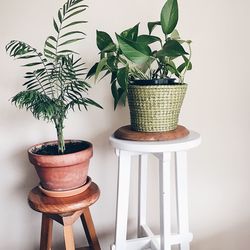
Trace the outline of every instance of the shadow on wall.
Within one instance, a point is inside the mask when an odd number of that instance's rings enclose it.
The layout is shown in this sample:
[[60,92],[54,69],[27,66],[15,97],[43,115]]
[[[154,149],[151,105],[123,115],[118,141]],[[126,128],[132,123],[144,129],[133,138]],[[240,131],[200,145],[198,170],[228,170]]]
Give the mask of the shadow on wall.
[[39,182],[36,172],[34,168],[31,164],[28,159],[27,148],[24,148],[24,149],[12,155],[12,157],[18,161],[17,165],[19,170],[16,172],[22,172],[22,179],[15,185],[13,185],[12,195],[24,196],[28,197],[27,196],[31,188],[37,185]]
[[202,239],[198,239],[198,231],[196,236],[194,232],[194,239],[192,243],[191,244],[191,249],[194,250],[249,250],[250,248],[250,218],[246,221],[242,221],[242,222],[235,225],[234,226],[233,222],[230,228],[225,228],[225,231],[218,232],[213,234],[208,237]]
[[[36,186],[39,182],[38,178],[34,169],[29,162],[28,159],[26,148],[10,155],[9,156],[9,163],[7,167],[11,168],[10,172],[13,174],[10,178],[14,178],[14,181],[8,183],[8,187],[6,193],[7,197],[5,199],[4,197],[5,215],[7,218],[3,218],[3,223],[5,229],[2,236],[5,238],[4,244],[12,245],[12,239],[9,235],[10,231],[13,235],[17,235],[16,240],[22,242],[22,232],[25,232],[25,234],[30,236],[28,249],[34,249],[37,245],[37,238],[40,236],[36,234],[39,228],[37,228],[38,222],[40,225],[40,217],[35,214],[29,207],[27,200],[28,194],[32,187]],[[13,227],[13,223],[9,223],[7,217],[11,217],[18,223]],[[22,217],[22,221],[26,222],[25,224],[19,223],[20,217]],[[1,242],[0,244],[0,250],[1,248]]]

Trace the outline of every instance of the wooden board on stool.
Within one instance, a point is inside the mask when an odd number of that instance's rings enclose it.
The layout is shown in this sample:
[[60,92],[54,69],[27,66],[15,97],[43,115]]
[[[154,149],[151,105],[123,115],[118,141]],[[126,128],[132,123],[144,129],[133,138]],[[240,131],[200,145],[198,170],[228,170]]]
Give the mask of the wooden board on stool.
[[134,131],[132,130],[130,124],[126,126],[120,127],[119,129],[115,131],[114,136],[119,139],[129,140],[136,141],[164,141],[177,139],[182,138],[188,135],[189,134],[189,130],[183,126],[179,125],[177,127],[175,130],[164,132],[144,132]]

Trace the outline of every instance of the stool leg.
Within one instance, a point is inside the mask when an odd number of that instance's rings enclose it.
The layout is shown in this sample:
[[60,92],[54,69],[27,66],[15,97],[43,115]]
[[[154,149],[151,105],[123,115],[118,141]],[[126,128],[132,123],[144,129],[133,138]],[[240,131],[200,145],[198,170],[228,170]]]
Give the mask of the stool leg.
[[120,150],[119,155],[119,164],[118,179],[118,183],[116,212],[116,222],[115,243],[115,249],[118,250],[124,250],[126,249],[126,245],[127,223],[128,215],[129,193],[130,178],[131,160],[131,156],[129,152]]
[[160,181],[159,179],[160,187],[160,232],[161,230],[160,237],[160,250],[171,250],[171,244],[170,240],[171,234],[171,221],[170,200],[170,168],[171,153],[167,152],[165,152],[160,155],[160,169],[159,173]]
[[[187,153],[183,151],[184,152],[176,152],[175,156],[176,160],[176,179],[177,201],[177,218],[179,233],[180,235],[189,233],[188,216],[188,206],[187,185]],[[183,250],[188,250],[190,249],[189,242],[182,242],[180,245],[180,249]]]
[[73,234],[72,225],[67,225],[65,226],[64,227],[64,232],[65,248],[67,250],[75,250],[75,247]]
[[148,159],[146,154],[142,154],[144,155],[139,155],[139,190],[138,209],[138,233],[137,231],[138,237],[142,237],[144,236],[142,230],[142,225],[146,225],[146,221],[147,203],[147,164],[148,162],[147,161]]
[[101,250],[100,245],[98,239],[96,235],[96,233],[93,222],[90,212],[89,208],[85,208],[83,211],[82,216],[81,214],[81,219],[85,232],[89,245],[93,250]]
[[51,250],[52,244],[52,234],[53,220],[49,218],[46,214],[42,214],[42,222],[41,231],[40,246],[40,250]]

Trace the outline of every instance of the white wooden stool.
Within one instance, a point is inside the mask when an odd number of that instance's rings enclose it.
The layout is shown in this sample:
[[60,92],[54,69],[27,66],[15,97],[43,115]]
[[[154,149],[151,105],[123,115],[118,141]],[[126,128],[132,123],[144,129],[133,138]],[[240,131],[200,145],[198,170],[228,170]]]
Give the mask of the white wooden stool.
[[[119,160],[118,185],[117,196],[116,219],[116,224],[115,241],[111,248],[113,250],[133,250],[142,249],[165,250],[171,250],[171,245],[179,245],[181,250],[190,250],[189,244],[193,237],[192,233],[189,232],[188,213],[187,180],[187,150],[195,147],[199,145],[201,141],[200,135],[196,132],[190,131],[189,135],[183,138],[169,141],[153,141],[149,142],[124,140],[118,139],[113,136],[110,137],[110,141],[115,150]],[[147,177],[147,158],[150,153],[156,156],[159,160],[160,210],[160,235],[154,235],[146,223]],[[129,194],[131,159],[132,155],[139,155],[139,195],[138,204],[139,208],[138,213],[138,238],[129,240],[126,239],[128,214]],[[171,234],[170,189],[170,173],[171,153],[175,153],[176,181],[177,220],[178,226],[178,234]]]

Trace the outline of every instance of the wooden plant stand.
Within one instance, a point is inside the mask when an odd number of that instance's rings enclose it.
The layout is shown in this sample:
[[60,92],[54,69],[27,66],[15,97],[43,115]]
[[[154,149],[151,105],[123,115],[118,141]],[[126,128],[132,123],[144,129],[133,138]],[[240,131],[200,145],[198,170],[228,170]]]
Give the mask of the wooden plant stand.
[[100,194],[100,190],[96,184],[92,182],[88,189],[82,193],[74,196],[56,198],[47,196],[41,192],[41,190],[37,187],[33,188],[30,192],[28,196],[28,202],[31,208],[36,211],[42,213],[41,237],[40,244],[40,250],[52,250],[52,233],[53,221],[57,221],[59,223],[63,225],[65,244],[65,250],[75,250],[74,238],[73,235],[72,225],[78,218],[82,218],[81,219],[90,248],[94,250],[101,250],[100,245],[97,237],[92,219],[89,208],[89,206],[96,202],[98,199]]
[[[118,164],[119,170],[118,172],[116,218],[116,224],[115,241],[111,248],[113,250],[140,250],[144,249],[161,250],[171,250],[173,245],[179,245],[179,250],[190,250],[190,242],[193,236],[189,230],[188,215],[187,169],[187,151],[199,145],[201,141],[200,135],[194,131],[190,131],[188,135],[184,137],[176,139],[161,141],[157,140],[151,141],[117,139],[115,134],[110,137],[111,144],[115,149],[116,154],[118,157]],[[159,194],[160,206],[160,234],[155,236],[147,224],[147,181],[148,155],[153,154],[159,161]],[[127,230],[130,183],[131,157],[136,155],[139,157],[138,203],[138,217],[137,238],[126,240]],[[176,186],[175,201],[176,199],[176,209],[178,229],[177,234],[171,231],[172,218],[171,207],[172,196],[174,196],[170,189],[172,180]],[[175,158],[174,162],[176,175],[174,180],[171,177],[171,161],[173,154]]]

